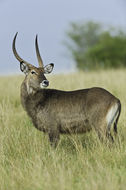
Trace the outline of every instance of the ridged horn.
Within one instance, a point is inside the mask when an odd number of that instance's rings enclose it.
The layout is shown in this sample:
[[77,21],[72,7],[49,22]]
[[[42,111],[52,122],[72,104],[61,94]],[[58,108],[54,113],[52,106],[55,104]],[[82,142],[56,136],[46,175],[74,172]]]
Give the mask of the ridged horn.
[[28,63],[19,56],[16,50],[15,45],[16,39],[18,32],[17,32],[14,37],[12,46],[13,52],[16,58],[20,63],[23,63],[30,64]]
[[36,53],[39,65],[39,66],[43,68],[44,66],[43,61],[40,54],[38,44],[38,36],[36,35],[35,43]]

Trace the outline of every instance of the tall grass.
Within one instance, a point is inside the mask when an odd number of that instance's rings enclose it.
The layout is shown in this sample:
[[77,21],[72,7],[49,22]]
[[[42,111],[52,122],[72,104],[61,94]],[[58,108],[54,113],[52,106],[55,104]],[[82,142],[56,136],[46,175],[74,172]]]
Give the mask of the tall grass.
[[120,99],[122,104],[122,111],[118,126],[118,137],[114,145],[108,146],[100,142],[94,131],[81,135],[76,135],[68,136],[62,135],[58,146],[56,150],[52,149],[49,144],[47,136],[35,128],[20,104],[20,86],[24,77],[22,76],[0,77],[0,190],[80,190],[126,190],[126,127],[125,123],[126,109],[126,70],[118,70],[112,71],[104,71],[85,73],[77,73],[66,75],[53,75],[47,76],[50,81],[50,88],[54,88],[66,90],[71,90],[83,88],[88,88],[94,86],[98,86],[106,88]]

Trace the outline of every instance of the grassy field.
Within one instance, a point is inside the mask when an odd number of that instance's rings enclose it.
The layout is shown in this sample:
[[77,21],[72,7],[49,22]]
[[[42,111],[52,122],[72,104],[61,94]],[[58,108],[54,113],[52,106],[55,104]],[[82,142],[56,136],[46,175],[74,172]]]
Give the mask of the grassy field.
[[126,117],[126,70],[112,70],[110,71],[104,71],[85,73],[78,73],[66,75],[48,75],[47,77],[50,81],[50,88],[54,88],[66,90],[72,90],[82,88],[86,88],[94,86],[98,86],[106,88],[120,99],[122,104],[122,111],[118,126],[118,137],[113,145],[108,146],[100,142],[94,131],[81,135],[61,136],[60,142],[56,150],[54,150],[50,147],[47,136],[33,127],[32,123],[23,109],[20,102],[20,86],[24,76],[20,76],[0,77],[0,190],[77,190],[126,190]]

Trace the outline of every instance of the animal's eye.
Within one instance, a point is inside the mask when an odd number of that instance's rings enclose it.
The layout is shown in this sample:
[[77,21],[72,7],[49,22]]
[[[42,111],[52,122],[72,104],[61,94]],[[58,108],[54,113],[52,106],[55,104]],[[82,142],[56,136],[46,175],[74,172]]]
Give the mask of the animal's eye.
[[36,72],[35,71],[31,71],[32,74],[36,74]]

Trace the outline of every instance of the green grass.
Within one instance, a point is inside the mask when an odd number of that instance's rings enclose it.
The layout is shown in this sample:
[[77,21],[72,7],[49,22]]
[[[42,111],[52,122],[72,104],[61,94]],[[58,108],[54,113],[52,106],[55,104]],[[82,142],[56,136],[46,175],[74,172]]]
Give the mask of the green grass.
[[126,190],[126,127],[125,123],[126,109],[126,70],[111,70],[109,71],[104,71],[85,73],[78,73],[66,75],[51,75],[46,77],[50,80],[50,88],[54,88],[66,90],[72,90],[82,88],[86,88],[94,86],[98,86],[106,88],[120,99],[122,104],[122,111],[118,126],[118,137],[114,145],[106,145],[100,142],[94,131],[81,135],[64,136],[62,135],[58,146],[56,150],[52,149],[49,144],[47,136],[41,132],[35,129],[27,115],[23,109],[20,102],[20,86],[24,77],[20,76],[0,77],[0,190],[77,190]]

